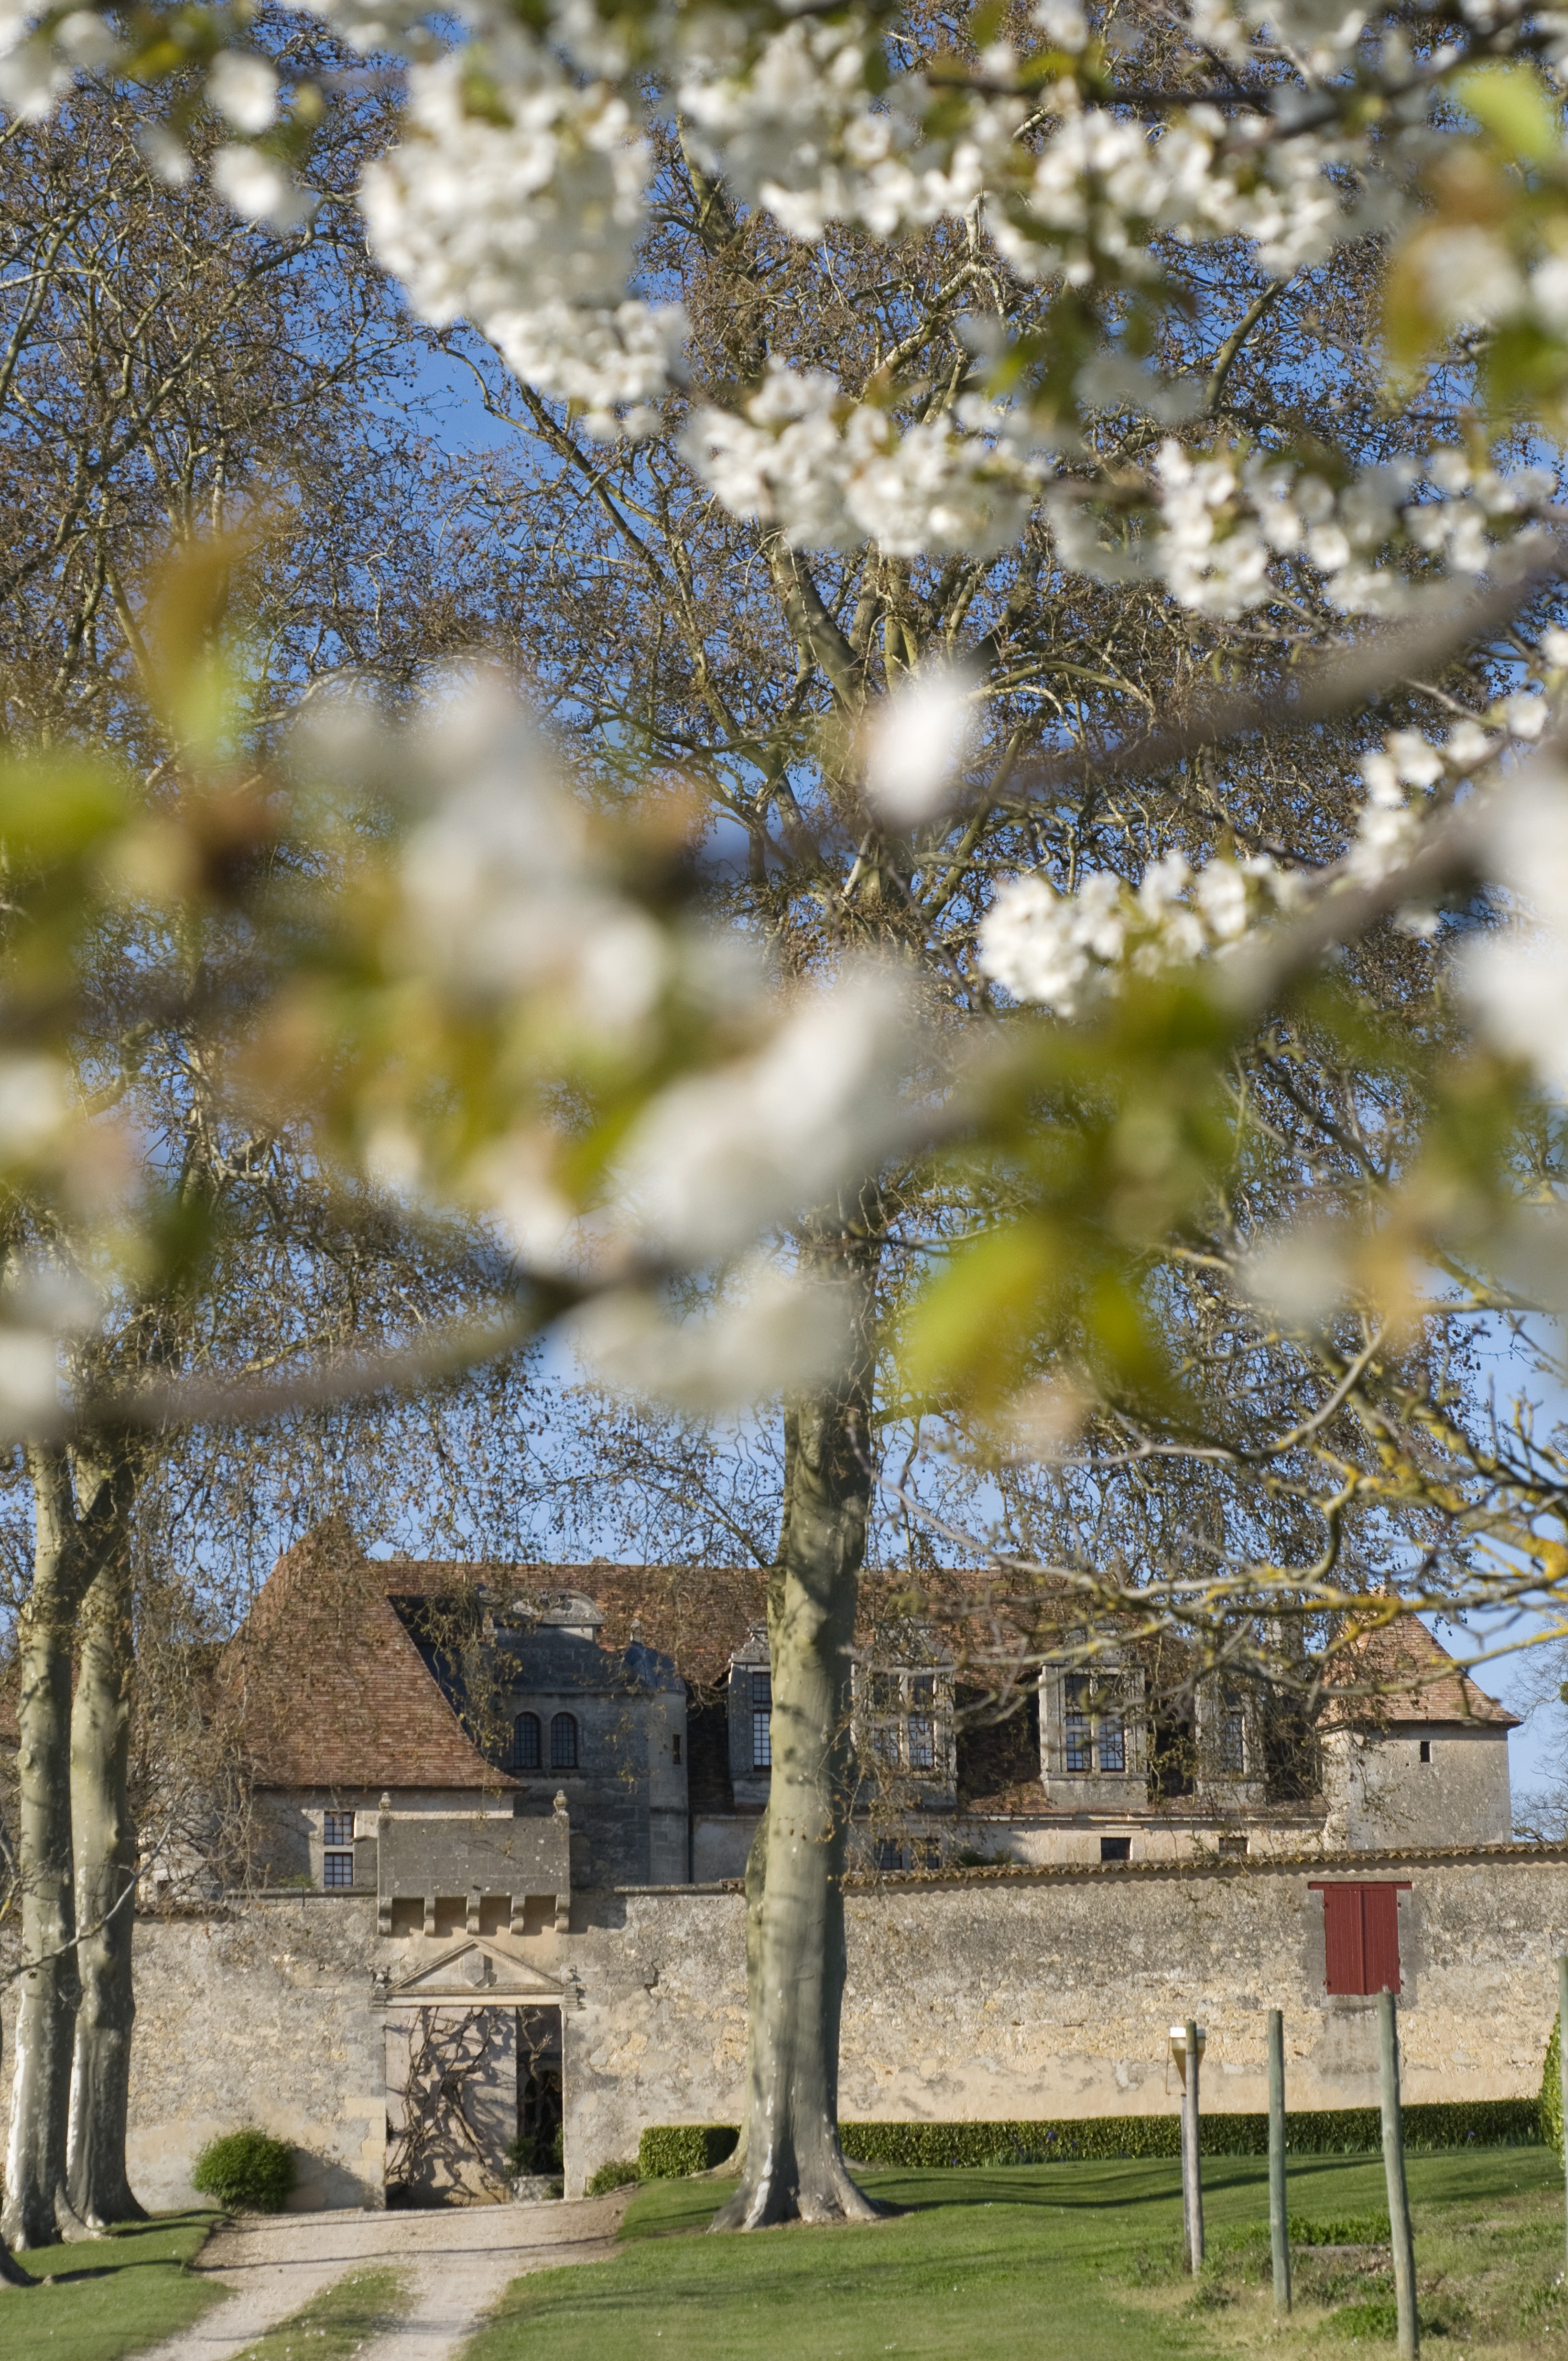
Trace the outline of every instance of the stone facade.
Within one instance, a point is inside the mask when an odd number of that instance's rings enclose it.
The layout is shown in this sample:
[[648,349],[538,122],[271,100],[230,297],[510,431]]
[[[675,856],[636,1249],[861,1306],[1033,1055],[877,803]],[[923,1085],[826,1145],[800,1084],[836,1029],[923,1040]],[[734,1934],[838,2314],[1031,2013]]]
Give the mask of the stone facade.
[[[1285,2010],[1289,2105],[1299,2109],[1372,2103],[1377,2095],[1375,2002],[1325,1990],[1324,1886],[1378,1884],[1397,1894],[1405,2092],[1410,2102],[1533,2095],[1555,2004],[1555,1954],[1568,1945],[1568,1847],[1509,1847],[1272,1860],[968,1872],[855,1882],[848,1894],[849,1977],[840,2059],[846,2116],[929,2121],[1175,2112],[1168,2027],[1195,2013],[1209,2027],[1204,2103],[1218,2111],[1265,2105],[1265,2010]],[[632,2153],[647,2123],[738,2120],[745,2048],[743,1898],[736,1887],[595,1890],[573,1895],[569,1930],[548,1924],[527,1935],[378,1934],[374,1895],[296,1894],[222,1903],[206,1914],[138,1920],[131,2146],[133,2180],[147,2203],[184,2202],[192,2158],[209,2136],[257,2120],[302,2153],[299,2206],[384,2202],[388,2122],[415,2010],[493,2012],[497,2032],[490,2102],[496,2151],[518,2108],[517,2027],[545,2028],[562,2080],[565,2187],[573,2193],[603,2161]]]
[[590,1599],[576,1592],[554,1593],[514,1623],[506,1606],[498,1607],[493,1621],[498,1709],[513,1734],[504,1763],[518,1789],[519,1812],[546,1809],[557,1790],[565,1792],[577,1841],[572,1872],[578,1884],[684,1883],[689,1878],[685,1686],[667,1659],[635,1638],[624,1651],[609,1651],[598,1643],[605,1618]]
[[[344,1528],[324,1526],[280,1560],[223,1661],[255,1800],[253,1878],[361,1888],[371,1880],[371,1819],[384,1791],[398,1811],[454,1814],[452,1836],[499,1811],[537,1819],[564,1792],[571,1822],[573,1888],[708,1882],[740,1875],[769,1793],[771,1693],[766,1628],[753,1613],[754,1584],[726,1569],[555,1568],[365,1560]],[[1193,1672],[1185,1653],[1069,1636],[1076,1650],[1047,1660],[1007,1725],[988,1726],[984,1699],[965,1718],[951,1658],[927,1627],[891,1617],[854,1653],[851,1714],[857,1777],[850,1862],[883,1872],[985,1861],[1088,1864],[1506,1839],[1509,1830],[1508,1715],[1474,1685],[1418,1621],[1372,1634],[1326,1712],[1298,1728],[1290,1698]],[[488,1869],[446,1877],[446,1898],[477,1888],[491,1905]]]

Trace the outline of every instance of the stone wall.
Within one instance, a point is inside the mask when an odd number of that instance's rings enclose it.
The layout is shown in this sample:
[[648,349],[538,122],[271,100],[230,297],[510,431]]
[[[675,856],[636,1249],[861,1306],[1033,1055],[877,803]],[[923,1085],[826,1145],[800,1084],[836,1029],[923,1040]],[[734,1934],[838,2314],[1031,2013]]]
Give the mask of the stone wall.
[[[135,1943],[137,2014],[133,2043],[129,2152],[131,2181],[144,2203],[158,2210],[191,2204],[190,2168],[207,2139],[256,2123],[296,2147],[301,2180],[291,2204],[300,2209],[380,2203],[385,2138],[385,2038],[382,2010],[373,2004],[368,1962],[377,1946],[375,1896],[300,1894],[236,1908],[137,1920]],[[15,1988],[6,1993],[0,2123],[8,2122]]]
[[[1377,2096],[1375,2003],[1325,1994],[1321,1898],[1310,1883],[1325,1876],[1409,1881],[1399,1901],[1405,2094],[1411,2102],[1534,2095],[1555,2001],[1555,1953],[1568,1945],[1568,1847],[1297,1861],[959,1873],[855,1885],[848,1895],[849,1979],[840,2067],[846,2116],[938,2120],[1176,2112],[1168,2029],[1195,2012],[1210,2029],[1203,2103],[1219,2111],[1265,2106],[1264,2011],[1283,2007],[1292,2108],[1370,2104]],[[138,2022],[133,2055],[132,2175],[146,2202],[181,2203],[191,2158],[209,2136],[256,2120],[302,2150],[301,2205],[379,2202],[385,2121],[385,1984],[461,1952],[464,1935],[378,1937],[372,1896],[302,1894],[259,1898],[206,1916],[137,1920]],[[631,2155],[647,2123],[738,2120],[746,2047],[742,1897],[730,1887],[579,1892],[568,1931],[488,1936],[493,1958],[512,1960],[561,1992],[568,2191],[610,2158]]]
[[[1289,2105],[1301,2109],[1374,2104],[1378,2095],[1376,2003],[1325,1994],[1321,1899],[1309,1883],[1326,1874],[1410,1880],[1399,1901],[1405,2097],[1416,2102],[1534,2095],[1556,2001],[1555,1953],[1568,1941],[1568,1853],[1518,1850],[1480,1858],[1139,1869],[883,1882],[848,1895],[849,1979],[841,2049],[841,2110],[846,2117],[929,2120],[1025,2118],[1177,2112],[1179,2089],[1168,2056],[1168,2028],[1195,2012],[1210,2030],[1203,2103],[1218,2111],[1266,2107],[1265,2010],[1285,2010]],[[624,1929],[587,1932],[578,1945],[585,2004],[567,2027],[568,2165],[584,2175],[609,2157],[632,2154],[643,2123],[738,2120],[744,2056],[743,1926],[740,1896],[687,1892],[627,1894]]]
[[1349,1848],[1451,1844],[1460,1839],[1485,1845],[1507,1841],[1511,1832],[1511,1802],[1507,1730],[1494,1726],[1406,1722],[1388,1731],[1332,1738],[1323,1746],[1331,1828]]

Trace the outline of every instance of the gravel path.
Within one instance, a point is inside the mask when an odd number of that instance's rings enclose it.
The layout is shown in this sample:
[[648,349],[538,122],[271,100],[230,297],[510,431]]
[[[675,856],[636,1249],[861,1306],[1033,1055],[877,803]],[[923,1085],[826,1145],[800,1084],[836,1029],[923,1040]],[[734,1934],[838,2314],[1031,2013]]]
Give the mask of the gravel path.
[[400,2267],[411,2285],[405,2315],[397,2327],[365,2349],[360,2361],[451,2361],[511,2279],[526,2272],[609,2257],[630,2193],[629,2190],[603,2199],[421,2212],[363,2213],[338,2211],[247,2219],[215,2233],[192,2268],[232,2290],[231,2300],[214,2306],[197,2325],[138,2357],[138,2361],[230,2361],[258,2336],[350,2270],[367,2265]]

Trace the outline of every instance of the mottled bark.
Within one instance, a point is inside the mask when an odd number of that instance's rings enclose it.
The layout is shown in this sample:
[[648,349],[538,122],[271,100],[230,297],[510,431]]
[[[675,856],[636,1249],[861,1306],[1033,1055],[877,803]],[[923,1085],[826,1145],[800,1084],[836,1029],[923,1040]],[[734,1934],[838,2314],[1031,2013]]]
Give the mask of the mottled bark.
[[[25,2288],[38,2284],[14,2259],[3,2235],[0,2235],[0,2284]],[[0,2038],[0,2059],[3,2059],[3,2038]]]
[[869,1412],[873,1253],[862,1238],[826,1243],[822,1272],[841,1290],[848,1345],[839,1383],[785,1405],[785,1499],[778,1568],[770,1596],[770,1649],[773,1667],[772,1769],[765,1838],[748,1871],[748,1958],[751,2000],[744,2160],[736,2193],[714,2218],[713,2229],[758,2228],[784,2221],[869,2220],[881,2210],[854,2185],[842,2157],[838,2134],[838,2065],[845,1958],[842,1877],[850,1794],[850,1658],[870,1493]]
[[117,1478],[98,1469],[82,1470],[90,1505],[80,1514],[70,1459],[56,1446],[33,1446],[28,1455],[35,1502],[35,1578],[17,1624],[18,1846],[22,1959],[4,2206],[0,2232],[18,2250],[49,2244],[79,2225],[66,2191],[69,2102],[79,1984],[71,1818],[71,1653],[76,1614],[99,1562],[123,1521]]
[[69,2113],[67,2188],[74,2212],[92,2230],[145,2217],[126,2176],[126,2143],[134,2002],[132,1952],[137,1839],[129,1807],[128,1772],[133,1654],[131,1569],[127,1538],[122,1528],[96,1568],[80,1610],[77,1678],[71,1721],[71,1794],[81,1996],[77,2010]]

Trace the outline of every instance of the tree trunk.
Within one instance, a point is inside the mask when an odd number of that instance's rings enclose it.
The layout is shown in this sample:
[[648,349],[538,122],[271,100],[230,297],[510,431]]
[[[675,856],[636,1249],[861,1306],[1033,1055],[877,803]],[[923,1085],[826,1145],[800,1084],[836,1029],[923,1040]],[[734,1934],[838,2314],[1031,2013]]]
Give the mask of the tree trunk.
[[27,1453],[35,1502],[35,1569],[31,1591],[18,1619],[18,1873],[21,1891],[21,1949],[26,1967],[21,1980],[1,2233],[18,2250],[50,2244],[78,2224],[66,2193],[67,2138],[75,2016],[79,1995],[71,1816],[71,1646],[76,1612],[104,1550],[120,1522],[122,1481],[93,1470],[91,1506],[79,1515],[70,1459],[55,1446],[32,1446]]
[[744,2159],[737,2192],[714,2218],[713,2229],[755,2229],[785,2221],[871,2220],[883,2211],[855,2187],[842,2158],[838,2133],[838,2064],[845,1953],[842,1878],[851,1782],[850,1658],[870,1494],[869,1410],[874,1251],[862,1237],[843,1237],[817,1246],[824,1272],[842,1290],[850,1347],[837,1385],[785,1405],[785,1494],[779,1565],[769,1597],[773,1690],[771,1783],[764,1836],[752,1859],[761,1878],[760,1902],[753,1902],[752,1863],[748,1869],[748,1959],[751,1998]]
[[91,2229],[145,2217],[126,2176],[126,2146],[131,2042],[135,2011],[132,1974],[133,1899],[138,1848],[127,1793],[133,1661],[131,1568],[123,1529],[94,1573],[81,1610],[77,1683],[71,1719],[71,1790],[81,1992],[77,2013],[69,2114],[67,2185],[72,2209]]
[[[4,2236],[0,2234],[0,2284],[16,2287],[29,2287],[38,2284],[14,2260]],[[3,2034],[0,2034],[0,2057],[3,2057]]]

